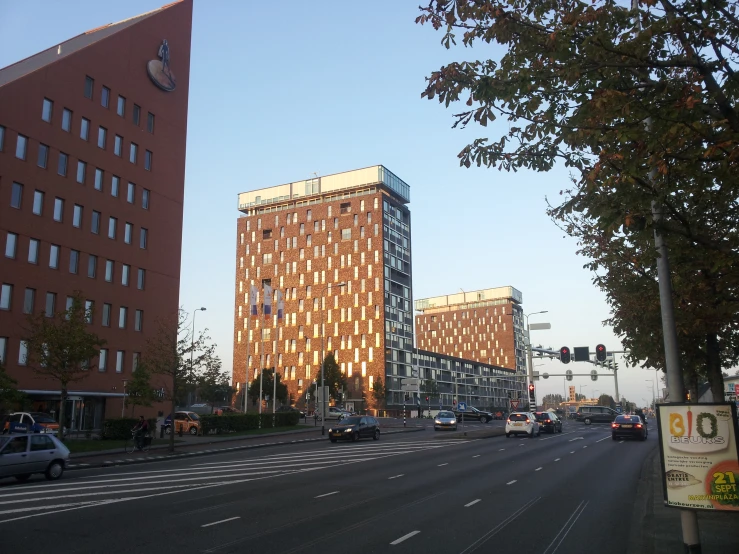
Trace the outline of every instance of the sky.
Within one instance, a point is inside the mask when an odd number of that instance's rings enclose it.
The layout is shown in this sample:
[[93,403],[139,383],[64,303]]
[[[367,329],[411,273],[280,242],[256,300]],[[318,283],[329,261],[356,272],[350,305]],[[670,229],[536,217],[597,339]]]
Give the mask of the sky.
[[[196,318],[197,329],[207,328],[226,369],[232,368],[237,193],[381,163],[411,186],[413,293],[415,299],[509,285],[522,291],[524,313],[549,312],[531,316],[531,323],[550,323],[552,329],[532,332],[532,344],[550,348],[605,345],[609,351],[623,350],[619,339],[602,322],[610,316],[604,293],[597,290],[573,239],[565,236],[546,215],[547,197],[557,204],[560,191],[569,185],[569,173],[561,166],[547,173],[459,167],[457,154],[476,137],[498,138],[507,132],[509,121],[499,120],[485,128],[452,129],[452,114],[463,109],[420,98],[428,75],[448,62],[499,57],[503,52],[498,45],[444,48],[440,43],[443,33],[415,23],[419,0],[376,0],[370,3],[340,0],[263,2],[255,0],[194,0],[180,304],[188,312],[205,306]],[[0,68],[88,30],[160,7],[167,0],[129,0],[125,2],[28,0],[0,3]],[[535,371],[554,375],[536,382],[538,398],[549,393],[564,394],[568,384],[589,397],[615,393],[611,372],[594,382],[588,377],[577,377],[568,383],[558,373],[591,373],[592,364],[535,360]],[[616,355],[619,366],[619,393],[642,406],[651,401],[656,372],[631,366]]]

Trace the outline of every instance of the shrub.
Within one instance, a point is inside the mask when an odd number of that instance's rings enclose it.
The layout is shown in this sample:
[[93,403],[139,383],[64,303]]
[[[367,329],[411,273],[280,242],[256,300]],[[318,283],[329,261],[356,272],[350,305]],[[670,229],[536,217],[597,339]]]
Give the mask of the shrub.
[[260,428],[260,420],[261,422],[261,428],[273,428],[273,416],[276,427],[297,425],[299,418],[299,414],[295,412],[273,414],[267,413],[260,414],[254,413],[240,414],[212,415],[200,415],[201,434],[219,434],[241,432]]
[[[138,424],[139,418],[106,418],[103,423],[103,428],[101,438],[107,440],[125,440],[132,438],[131,430]],[[147,419],[150,433],[154,434],[156,430],[156,417]]]

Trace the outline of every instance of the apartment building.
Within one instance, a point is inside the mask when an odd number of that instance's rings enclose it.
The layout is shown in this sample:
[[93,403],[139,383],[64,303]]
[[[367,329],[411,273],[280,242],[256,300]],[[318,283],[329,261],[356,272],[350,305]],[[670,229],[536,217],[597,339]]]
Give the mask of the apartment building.
[[0,260],[0,360],[31,399],[36,410],[57,414],[60,395],[57,383],[39,378],[26,366],[26,349],[20,335],[28,314],[43,311],[49,315],[67,309],[74,291],[80,291],[94,312],[90,328],[107,341],[88,376],[72,386],[65,425],[73,429],[99,428],[105,415],[121,415],[125,383],[134,371],[156,318],[178,312],[192,12],[192,0],[183,0],[129,19],[93,29],[0,70],[0,240],[5,248]]

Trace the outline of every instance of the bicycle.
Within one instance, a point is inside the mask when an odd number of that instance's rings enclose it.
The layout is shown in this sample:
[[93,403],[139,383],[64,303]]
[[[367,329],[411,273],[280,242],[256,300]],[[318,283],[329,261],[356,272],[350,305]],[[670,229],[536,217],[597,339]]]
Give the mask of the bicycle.
[[148,432],[142,435],[137,442],[136,431],[132,431],[132,442],[129,446],[128,442],[125,447],[125,451],[128,453],[134,453],[137,449],[143,452],[147,452],[150,448],[151,442],[151,436]]

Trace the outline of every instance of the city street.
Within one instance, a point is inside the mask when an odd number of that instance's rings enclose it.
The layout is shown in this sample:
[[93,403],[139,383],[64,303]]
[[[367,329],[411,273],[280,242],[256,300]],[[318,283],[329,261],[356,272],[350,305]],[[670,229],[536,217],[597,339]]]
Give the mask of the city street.
[[0,529],[7,552],[34,551],[208,553],[375,552],[391,550],[398,545],[416,552],[514,552],[548,554],[580,551],[583,543],[603,554],[627,552],[637,482],[644,457],[657,446],[655,432],[646,442],[612,441],[609,427],[568,422],[563,433],[533,438],[450,439],[428,430],[382,437],[380,441],[331,444],[327,441],[132,466],[68,472],[61,481],[50,483],[38,477],[23,485],[5,481],[0,488]]

